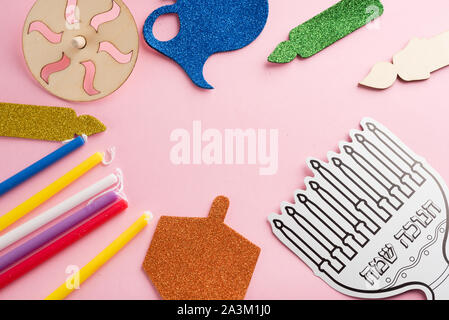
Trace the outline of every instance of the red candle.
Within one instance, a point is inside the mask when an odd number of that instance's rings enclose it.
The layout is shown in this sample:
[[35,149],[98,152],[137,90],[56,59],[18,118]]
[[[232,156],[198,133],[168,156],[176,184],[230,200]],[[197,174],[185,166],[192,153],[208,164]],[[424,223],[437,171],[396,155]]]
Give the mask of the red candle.
[[126,200],[122,199],[98,215],[46,247],[39,251],[20,263],[0,275],[0,289],[1,289],[36,267],[69,246],[85,236],[127,208],[128,204]]

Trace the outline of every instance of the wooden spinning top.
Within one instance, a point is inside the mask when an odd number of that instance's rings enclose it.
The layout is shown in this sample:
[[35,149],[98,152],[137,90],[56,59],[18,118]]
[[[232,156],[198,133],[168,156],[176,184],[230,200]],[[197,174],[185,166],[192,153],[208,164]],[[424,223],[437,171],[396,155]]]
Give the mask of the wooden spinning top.
[[143,264],[144,269],[163,299],[174,300],[235,300],[244,298],[260,253],[260,248],[255,245],[226,225],[224,221],[229,204],[229,200],[225,197],[221,196],[215,199],[209,214],[208,218],[161,217]]
[[73,101],[90,101],[102,98],[117,90],[127,79],[133,70],[138,56],[139,42],[138,32],[133,16],[122,0],[37,0],[30,11],[24,25],[23,34],[23,52],[28,67],[36,80],[49,92],[63,99]]

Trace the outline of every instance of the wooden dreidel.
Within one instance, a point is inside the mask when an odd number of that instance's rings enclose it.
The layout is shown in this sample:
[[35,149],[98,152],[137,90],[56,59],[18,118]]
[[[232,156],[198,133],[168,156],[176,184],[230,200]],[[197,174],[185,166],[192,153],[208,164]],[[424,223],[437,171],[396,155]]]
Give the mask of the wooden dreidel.
[[42,87],[52,94],[65,100],[82,102],[93,101],[108,96],[117,90],[128,78],[133,70],[137,60],[139,48],[139,38],[137,26],[130,11],[122,0],[104,0],[92,1],[70,0],[36,0],[25,21],[22,36],[22,44],[24,57],[29,70]]
[[162,216],[157,227],[143,264],[144,269],[163,299],[172,300],[233,300],[244,299],[248,287],[261,249],[252,243],[225,224],[224,220],[229,206],[229,199],[223,196],[219,196],[214,200],[208,218],[194,218]]

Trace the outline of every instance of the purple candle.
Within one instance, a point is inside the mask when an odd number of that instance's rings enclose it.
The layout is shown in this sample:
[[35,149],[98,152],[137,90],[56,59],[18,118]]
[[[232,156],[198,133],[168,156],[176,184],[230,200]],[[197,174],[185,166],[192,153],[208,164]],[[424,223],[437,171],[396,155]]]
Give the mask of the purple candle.
[[0,257],[0,272],[4,271],[5,269],[14,264],[31,253],[35,250],[43,246],[77,225],[113,203],[119,199],[119,196],[113,191],[112,191],[97,199],[90,204],[76,212],[62,221],[50,228],[44,231],[11,251]]

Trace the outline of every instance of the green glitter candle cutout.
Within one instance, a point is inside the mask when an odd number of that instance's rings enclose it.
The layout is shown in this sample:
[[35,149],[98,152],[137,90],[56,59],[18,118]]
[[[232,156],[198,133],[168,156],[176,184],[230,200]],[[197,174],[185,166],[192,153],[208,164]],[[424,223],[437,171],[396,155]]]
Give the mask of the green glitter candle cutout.
[[298,54],[303,58],[307,58],[315,54],[379,17],[383,14],[384,8],[380,0],[342,0],[333,6],[292,30],[289,35],[289,40],[279,44],[272,54],[268,57],[268,61],[275,63],[288,63],[295,59]]

